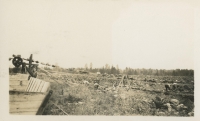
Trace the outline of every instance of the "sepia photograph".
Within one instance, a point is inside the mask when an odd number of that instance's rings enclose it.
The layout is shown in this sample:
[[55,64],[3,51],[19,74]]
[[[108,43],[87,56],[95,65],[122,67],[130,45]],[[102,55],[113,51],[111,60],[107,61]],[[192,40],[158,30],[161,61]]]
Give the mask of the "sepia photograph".
[[[65,116],[140,116],[144,117],[148,116],[153,117],[194,117],[196,114],[195,110],[196,106],[195,91],[196,84],[195,73],[195,22],[197,17],[194,10],[197,5],[189,0],[181,1],[135,0],[53,0],[46,1],[22,0],[17,1],[11,0],[1,2],[1,37],[1,56],[6,58],[6,62],[1,62],[1,66],[7,65],[7,69],[5,73],[8,75],[6,94],[8,94],[8,114],[11,116],[20,115]],[[0,77],[4,77],[3,72]],[[6,52],[2,48],[6,48]]]

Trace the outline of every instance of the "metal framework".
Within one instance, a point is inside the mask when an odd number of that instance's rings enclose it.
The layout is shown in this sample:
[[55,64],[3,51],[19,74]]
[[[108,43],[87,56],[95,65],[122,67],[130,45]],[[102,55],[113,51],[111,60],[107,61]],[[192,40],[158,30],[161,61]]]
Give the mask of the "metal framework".
[[[22,68],[21,72],[24,73],[27,71],[28,72],[30,76],[35,78],[37,77],[37,73],[39,62],[40,61],[34,61],[33,59],[33,55],[31,54],[29,58],[25,59],[26,58],[21,58],[21,55],[13,55],[13,58],[9,58],[9,60],[12,60],[12,64],[17,68],[20,68],[18,67],[22,66]],[[51,65],[47,63],[48,64],[41,63],[42,65],[53,66],[51,67],[56,67],[55,65]],[[23,62],[23,60],[25,60],[29,62],[27,63]],[[34,62],[37,64],[32,63]]]

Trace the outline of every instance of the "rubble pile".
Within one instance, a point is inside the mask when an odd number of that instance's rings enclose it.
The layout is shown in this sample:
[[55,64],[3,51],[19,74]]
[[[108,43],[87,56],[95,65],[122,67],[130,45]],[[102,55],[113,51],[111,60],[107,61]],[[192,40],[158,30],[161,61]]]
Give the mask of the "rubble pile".
[[155,115],[163,116],[169,114],[167,115],[182,116],[194,116],[194,103],[189,99],[185,99],[184,101],[180,101],[177,99],[161,98],[160,96],[156,96],[153,100],[152,98],[152,108],[156,109],[155,110]]

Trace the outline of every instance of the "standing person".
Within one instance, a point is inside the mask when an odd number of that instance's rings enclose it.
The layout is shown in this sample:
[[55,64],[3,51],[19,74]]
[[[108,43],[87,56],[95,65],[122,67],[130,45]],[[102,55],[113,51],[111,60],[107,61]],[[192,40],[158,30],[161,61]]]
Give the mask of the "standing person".
[[167,92],[168,91],[170,90],[170,84],[166,84],[165,87]]
[[35,77],[36,79],[37,75],[37,66],[35,65],[33,65],[32,70],[33,77]]
[[22,74],[25,73],[26,73],[26,67],[25,69],[26,64],[24,63],[22,63],[22,71],[21,69]]

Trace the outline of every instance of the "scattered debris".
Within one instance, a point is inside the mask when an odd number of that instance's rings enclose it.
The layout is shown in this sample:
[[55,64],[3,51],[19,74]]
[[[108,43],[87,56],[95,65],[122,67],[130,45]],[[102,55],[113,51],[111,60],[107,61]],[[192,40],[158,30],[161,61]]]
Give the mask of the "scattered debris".
[[177,106],[179,103],[180,102],[176,99],[172,99],[171,98],[170,103],[172,103],[172,104]]

